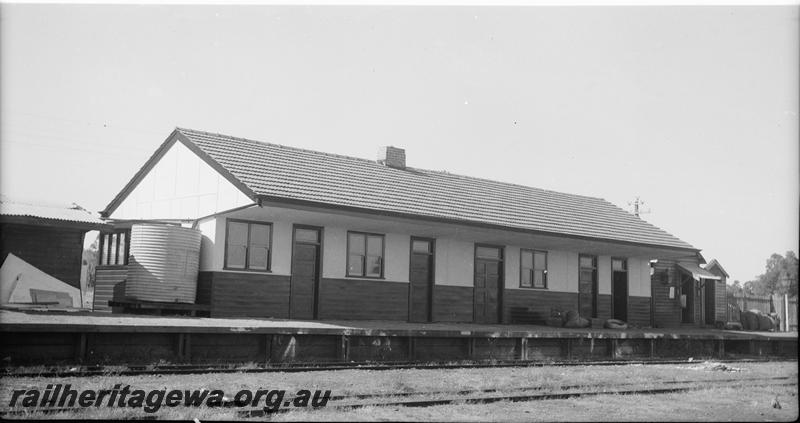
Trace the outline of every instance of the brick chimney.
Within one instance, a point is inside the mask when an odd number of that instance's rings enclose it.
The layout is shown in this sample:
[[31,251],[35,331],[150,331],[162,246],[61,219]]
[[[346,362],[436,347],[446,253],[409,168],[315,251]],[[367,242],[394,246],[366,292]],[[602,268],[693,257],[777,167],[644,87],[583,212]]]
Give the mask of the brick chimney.
[[406,166],[405,153],[404,149],[391,146],[380,147],[377,162],[386,166],[398,169],[405,169]]

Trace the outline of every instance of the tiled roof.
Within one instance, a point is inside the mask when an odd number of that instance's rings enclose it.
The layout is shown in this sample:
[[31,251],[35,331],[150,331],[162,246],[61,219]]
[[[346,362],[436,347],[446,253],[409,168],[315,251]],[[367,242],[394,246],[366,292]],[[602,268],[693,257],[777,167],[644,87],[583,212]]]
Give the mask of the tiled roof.
[[396,169],[369,160],[301,149],[263,142],[187,129],[177,128],[176,131],[250,191],[257,196],[303,201],[382,212],[504,227],[512,229],[695,250],[691,245],[603,199],[557,192],[514,184],[416,168]]
[[68,206],[63,206],[32,204],[28,204],[20,202],[11,201],[3,197],[0,201],[0,216],[7,217],[11,217],[32,218],[85,224],[104,225],[105,223],[97,216],[75,204]]

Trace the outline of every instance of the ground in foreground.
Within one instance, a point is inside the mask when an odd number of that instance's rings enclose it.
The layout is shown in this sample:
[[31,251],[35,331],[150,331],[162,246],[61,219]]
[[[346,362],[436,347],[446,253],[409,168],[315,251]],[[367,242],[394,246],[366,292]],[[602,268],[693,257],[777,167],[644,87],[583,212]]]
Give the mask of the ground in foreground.
[[[276,389],[285,391],[288,400],[300,389],[331,390],[332,397],[326,407],[317,409],[292,409],[288,403],[281,408],[283,412],[270,415],[268,419],[278,421],[311,420],[416,420],[478,421],[489,420],[516,421],[604,421],[608,420],[647,421],[698,420],[703,421],[794,421],[798,416],[798,362],[750,363],[719,365],[695,362],[677,365],[642,365],[423,370],[394,370],[384,371],[352,370],[293,373],[248,373],[165,376],[160,375],[45,378],[3,378],[0,393],[0,411],[22,410],[20,406],[8,408],[14,390],[37,388],[44,391],[47,384],[71,384],[74,389],[110,389],[116,384],[142,390],[223,390],[229,399],[241,390]],[[68,418],[87,419],[153,416],[172,419],[243,419],[242,411],[262,409],[263,403],[258,406],[219,408],[180,406],[173,407],[161,406],[155,413],[147,413],[141,408],[93,407],[55,414],[45,414],[35,409],[27,409],[24,414],[9,414],[5,417]],[[469,403],[478,398],[566,393],[585,393],[590,395],[575,398],[481,404]],[[391,403],[415,400],[446,400],[455,399],[455,403],[425,407],[379,406],[370,404]],[[691,386],[692,390],[685,392],[622,395],[616,392],[679,387]],[[350,404],[363,408],[347,408]]]

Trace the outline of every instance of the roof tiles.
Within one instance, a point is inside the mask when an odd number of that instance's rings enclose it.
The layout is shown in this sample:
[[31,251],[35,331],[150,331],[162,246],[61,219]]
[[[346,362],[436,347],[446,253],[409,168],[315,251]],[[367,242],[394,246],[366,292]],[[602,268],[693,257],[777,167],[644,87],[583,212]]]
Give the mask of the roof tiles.
[[307,150],[223,135],[178,128],[178,132],[257,195],[321,203],[334,206],[356,207],[369,210],[500,226],[508,228],[678,248],[695,249],[691,245],[600,198],[569,194],[513,184],[417,168],[395,169],[370,160]]

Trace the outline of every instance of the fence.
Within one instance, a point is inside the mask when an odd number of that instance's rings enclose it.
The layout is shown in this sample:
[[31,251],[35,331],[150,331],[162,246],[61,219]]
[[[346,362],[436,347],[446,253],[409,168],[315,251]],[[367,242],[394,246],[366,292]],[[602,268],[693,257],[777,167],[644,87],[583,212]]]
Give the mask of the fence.
[[727,299],[728,321],[740,321],[740,312],[748,310],[757,310],[767,313],[775,312],[779,316],[781,323],[781,331],[797,331],[798,327],[798,298],[789,298],[785,295],[758,296],[752,295],[728,294]]

